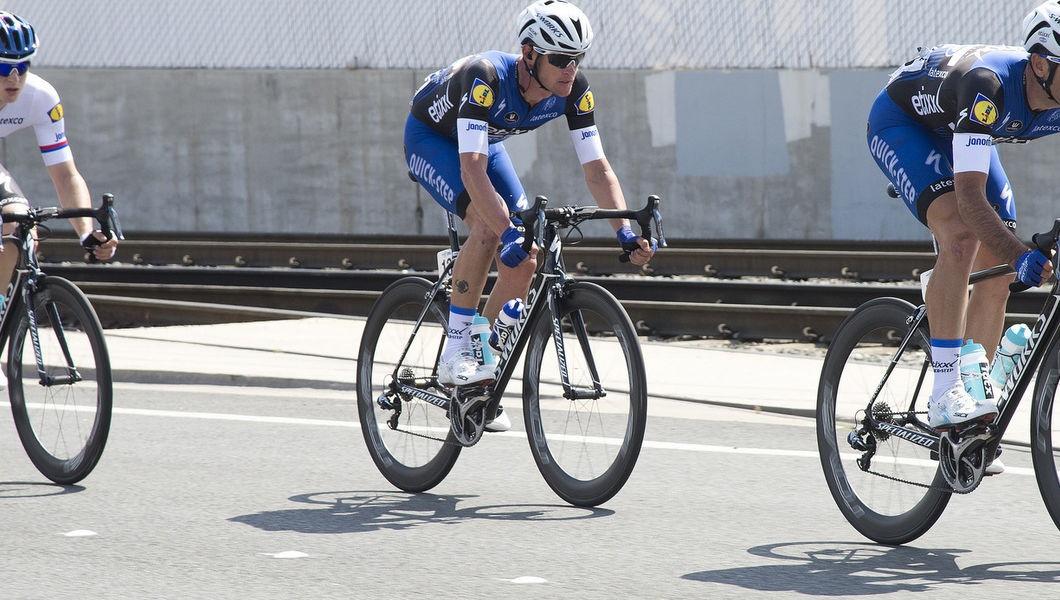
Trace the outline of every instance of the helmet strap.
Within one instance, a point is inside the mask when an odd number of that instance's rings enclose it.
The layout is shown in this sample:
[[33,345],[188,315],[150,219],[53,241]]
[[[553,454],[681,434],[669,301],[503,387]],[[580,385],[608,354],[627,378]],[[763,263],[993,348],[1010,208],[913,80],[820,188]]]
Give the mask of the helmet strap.
[[1056,99],[1051,91],[1051,87],[1055,78],[1057,71],[1059,65],[1046,59],[1049,70],[1048,78],[1042,78],[1032,69],[1036,80],[1048,97],[1053,103],[1060,104],[1060,100]]
[[[524,64],[529,75],[537,82],[540,87],[546,91],[551,92],[541,81],[537,71],[530,62],[524,55],[523,60]],[[520,91],[524,93],[528,90],[529,86],[525,88],[521,85],[518,85]],[[540,54],[538,54],[538,60],[540,60]],[[535,52],[532,48],[531,53]]]

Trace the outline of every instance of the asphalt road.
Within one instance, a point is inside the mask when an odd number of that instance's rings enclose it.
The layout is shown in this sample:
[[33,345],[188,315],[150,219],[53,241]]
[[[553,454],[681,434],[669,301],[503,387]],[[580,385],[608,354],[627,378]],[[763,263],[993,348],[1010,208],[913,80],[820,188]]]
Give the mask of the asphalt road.
[[111,437],[98,468],[77,487],[51,486],[27,460],[10,420],[0,419],[0,532],[0,599],[241,598],[708,598],[903,597],[918,592],[963,598],[1054,597],[1060,592],[1060,538],[1039,497],[1027,454],[1011,447],[1004,455],[1010,472],[987,481],[971,496],[955,498],[933,529],[909,547],[893,548],[871,544],[846,523],[833,503],[822,478],[811,419],[653,399],[645,446],[637,467],[622,493],[598,509],[573,508],[555,496],[536,472],[517,413],[513,432],[491,435],[463,454],[447,480],[429,493],[409,496],[391,487],[376,470],[363,444],[350,391],[119,383]]

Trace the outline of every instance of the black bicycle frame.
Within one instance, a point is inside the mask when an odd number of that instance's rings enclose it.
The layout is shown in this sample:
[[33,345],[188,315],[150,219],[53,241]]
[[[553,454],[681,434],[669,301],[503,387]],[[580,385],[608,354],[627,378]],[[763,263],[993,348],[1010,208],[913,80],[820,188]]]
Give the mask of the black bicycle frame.
[[[990,424],[997,431],[991,437],[998,441],[1002,438],[1036,370],[1060,340],[1060,277],[1054,277],[1053,286],[1031,330],[1030,340],[1015,361],[1012,373],[997,399],[999,414]],[[871,398],[866,410],[866,419],[872,428],[882,430],[932,450],[937,450],[939,437],[912,431],[891,423],[878,420],[872,415],[872,406],[904,351],[919,327],[926,313],[922,304],[909,318],[910,326],[881,381]],[[1005,264],[971,274],[969,284],[1012,273],[1012,269]],[[1055,222],[1049,250],[1057,246],[1055,234],[1060,231],[1060,218]],[[914,401],[919,395],[927,368],[925,364],[913,396]],[[1060,251],[1052,259],[1055,274],[1060,260]]]

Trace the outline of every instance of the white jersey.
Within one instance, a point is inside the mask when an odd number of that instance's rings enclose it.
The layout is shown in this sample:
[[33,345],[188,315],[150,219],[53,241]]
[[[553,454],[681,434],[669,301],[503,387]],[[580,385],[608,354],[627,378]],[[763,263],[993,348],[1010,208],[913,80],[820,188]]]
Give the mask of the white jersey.
[[72,160],[72,154],[66,137],[62,106],[58,94],[52,85],[33,73],[28,73],[24,87],[16,102],[7,104],[0,109],[0,138],[4,138],[16,131],[33,126],[45,165],[50,166]]

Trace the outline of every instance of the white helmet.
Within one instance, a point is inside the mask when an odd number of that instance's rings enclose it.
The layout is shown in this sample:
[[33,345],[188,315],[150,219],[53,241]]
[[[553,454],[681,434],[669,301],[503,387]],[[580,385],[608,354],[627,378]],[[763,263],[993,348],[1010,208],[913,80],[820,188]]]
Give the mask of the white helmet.
[[593,40],[593,32],[587,17],[580,9],[563,0],[539,0],[523,10],[517,19],[517,38],[521,44],[526,44],[543,51],[569,54],[580,54],[589,49]]
[[1037,53],[1060,57],[1060,1],[1051,0],[1041,4],[1025,17],[1023,22],[1024,48],[1029,52]]

